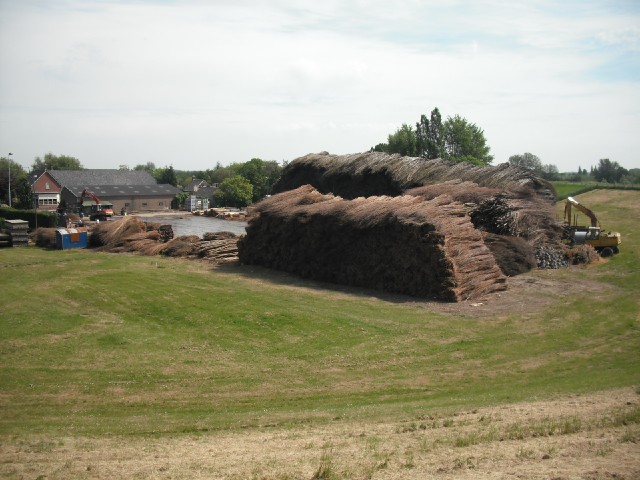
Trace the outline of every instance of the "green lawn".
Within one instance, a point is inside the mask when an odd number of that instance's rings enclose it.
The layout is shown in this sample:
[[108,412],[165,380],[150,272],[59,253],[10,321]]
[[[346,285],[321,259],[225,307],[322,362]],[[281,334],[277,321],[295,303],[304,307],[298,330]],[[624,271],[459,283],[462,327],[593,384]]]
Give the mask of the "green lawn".
[[570,196],[574,196],[588,192],[597,189],[609,189],[632,190],[640,190],[640,185],[633,185],[611,184],[592,182],[577,182],[557,181],[553,181],[552,184],[556,192],[557,200],[563,200]]
[[[621,253],[607,263],[587,268],[531,273],[532,279],[558,282],[551,301],[537,308],[544,293],[532,288],[529,302],[495,315],[450,312],[442,306],[313,283],[259,269],[236,266],[215,269],[196,261],[78,251],[48,251],[30,247],[0,250],[0,386],[0,435],[15,435],[26,431],[53,435],[164,434],[168,435],[279,424],[293,425],[354,419],[405,419],[429,411],[461,409],[640,384],[640,332],[638,323],[640,290],[639,222],[637,212],[595,199],[592,207],[606,212],[607,225],[624,233]],[[640,206],[640,192],[620,192],[628,201]],[[567,296],[563,285],[589,284]],[[477,308],[492,311],[492,304]]]

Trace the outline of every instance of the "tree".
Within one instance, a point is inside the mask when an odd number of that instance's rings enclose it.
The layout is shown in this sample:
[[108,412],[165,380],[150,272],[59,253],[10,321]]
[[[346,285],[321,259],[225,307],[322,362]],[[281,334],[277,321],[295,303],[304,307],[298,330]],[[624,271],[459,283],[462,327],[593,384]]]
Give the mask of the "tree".
[[444,144],[445,154],[444,158],[455,161],[470,161],[473,163],[488,165],[494,158],[489,153],[491,148],[486,145],[486,141],[483,130],[473,123],[468,122],[465,118],[456,115],[453,117],[449,117],[444,125]]
[[444,127],[442,123],[441,115],[437,106],[431,113],[430,120],[425,115],[421,115],[421,119],[416,125],[417,149],[417,153],[421,156],[428,159],[443,158],[445,154],[445,144]]
[[616,162],[611,162],[610,159],[600,159],[597,167],[593,168],[593,175],[596,180],[600,182],[619,183],[624,175],[628,174],[627,170],[622,167]]
[[175,186],[177,186],[178,183],[176,174],[172,166],[171,166],[155,170],[155,175],[154,175],[156,179],[159,184],[169,184]]
[[389,153],[398,153],[404,156],[415,156],[417,153],[417,140],[416,135],[411,126],[407,124],[403,124],[396,132],[388,136],[388,145]]
[[557,167],[555,165],[551,164],[546,164],[542,166],[541,171],[541,177],[549,181],[557,180],[559,175],[559,171]]
[[146,171],[152,175],[153,175],[156,169],[155,163],[150,161],[145,164],[139,164],[134,167],[134,171]]
[[[1,157],[0,160],[0,203],[11,204],[12,207],[19,208],[23,208],[27,209],[32,207],[32,194],[30,186],[28,182],[28,177],[21,165],[8,158]],[[11,202],[9,202],[9,187],[11,192]]]
[[389,145],[386,143],[378,143],[378,144],[371,148],[369,152],[382,152],[389,153]]
[[633,168],[628,171],[628,175],[630,182],[631,183],[636,184],[640,184],[640,168]]
[[214,200],[218,206],[226,206],[242,208],[251,203],[253,195],[253,187],[249,181],[240,175],[237,175],[223,180],[214,194]]
[[80,170],[85,169],[77,158],[65,155],[57,156],[51,153],[46,153],[43,159],[37,156],[32,165],[32,171],[53,170]]
[[260,200],[270,193],[273,185],[279,178],[282,169],[276,161],[264,161],[258,158],[254,158],[238,167],[237,173],[249,181],[253,187],[253,196],[252,200],[255,202]]
[[224,180],[237,174],[233,166],[223,166],[218,162],[213,170],[209,169],[206,172],[207,176],[204,178],[211,184],[219,184],[224,181]]
[[480,165],[488,165],[493,159],[482,129],[460,116],[448,117],[444,124],[438,108],[433,109],[429,118],[422,114],[420,120],[416,125],[415,132],[409,125],[405,124],[394,133],[388,136],[388,144],[379,144],[371,151],[384,151],[409,156],[421,156],[427,159],[443,158],[455,162],[464,161]]
[[172,201],[171,208],[174,209],[178,209],[183,208],[185,201],[189,196],[189,192],[185,191],[182,191],[177,194]]
[[540,159],[535,155],[531,153],[526,152],[521,155],[513,155],[509,157],[508,162],[510,165],[527,169],[534,171],[538,173],[542,171],[542,163]]

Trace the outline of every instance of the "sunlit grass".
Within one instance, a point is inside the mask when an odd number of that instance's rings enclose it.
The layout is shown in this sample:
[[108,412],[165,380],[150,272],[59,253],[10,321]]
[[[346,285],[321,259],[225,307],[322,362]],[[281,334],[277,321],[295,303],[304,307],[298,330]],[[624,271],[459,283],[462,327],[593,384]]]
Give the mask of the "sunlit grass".
[[[640,336],[637,322],[640,285],[636,239],[630,234],[619,255],[599,266],[553,272],[558,285],[587,281],[602,286],[570,297],[560,295],[547,306],[527,312],[527,307],[491,318],[452,313],[401,297],[389,298],[362,291],[352,292],[240,266],[216,270],[194,261],[77,251],[47,251],[34,248],[0,250],[2,306],[0,338],[0,433],[13,434],[23,431],[63,434],[181,434],[269,425],[292,425],[364,419],[371,421],[412,417],[419,412],[501,404],[564,393],[585,392],[640,384]],[[610,208],[606,220],[621,229],[638,229],[638,219]],[[532,305],[541,293],[531,290]]]

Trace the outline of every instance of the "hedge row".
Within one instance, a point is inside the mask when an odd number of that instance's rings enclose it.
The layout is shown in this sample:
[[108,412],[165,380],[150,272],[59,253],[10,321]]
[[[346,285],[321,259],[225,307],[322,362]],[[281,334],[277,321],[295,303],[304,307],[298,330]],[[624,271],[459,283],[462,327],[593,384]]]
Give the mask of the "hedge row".
[[53,228],[57,226],[58,222],[58,216],[56,213],[31,210],[24,210],[5,207],[0,207],[0,219],[13,220],[25,220],[29,222],[29,227],[33,229],[37,227]]

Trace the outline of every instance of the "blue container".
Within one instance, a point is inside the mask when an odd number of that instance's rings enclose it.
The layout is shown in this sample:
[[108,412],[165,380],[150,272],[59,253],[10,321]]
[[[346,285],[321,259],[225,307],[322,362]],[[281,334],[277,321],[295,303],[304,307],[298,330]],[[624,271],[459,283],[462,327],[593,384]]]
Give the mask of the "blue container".
[[56,242],[57,248],[62,250],[76,248],[86,248],[88,243],[87,231],[86,227],[57,229],[56,236]]

